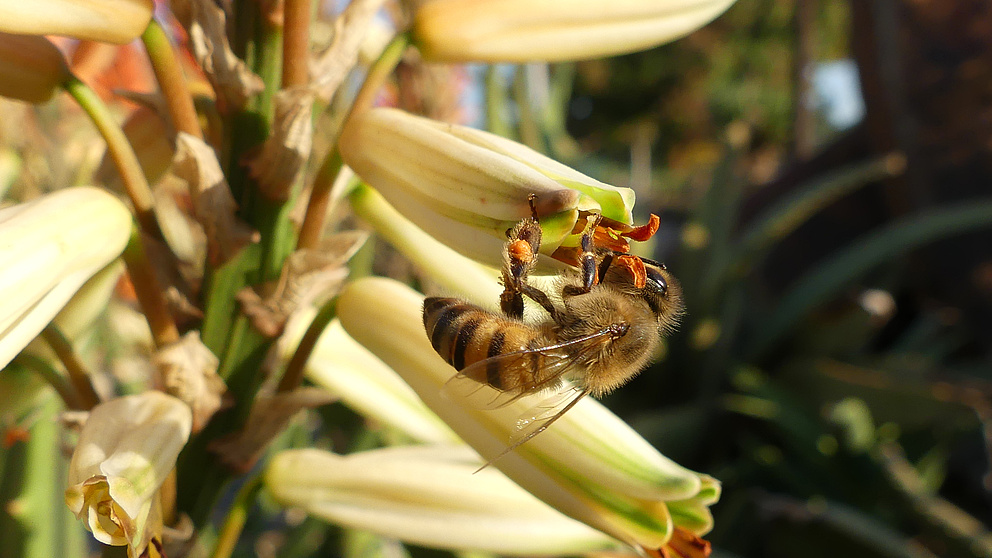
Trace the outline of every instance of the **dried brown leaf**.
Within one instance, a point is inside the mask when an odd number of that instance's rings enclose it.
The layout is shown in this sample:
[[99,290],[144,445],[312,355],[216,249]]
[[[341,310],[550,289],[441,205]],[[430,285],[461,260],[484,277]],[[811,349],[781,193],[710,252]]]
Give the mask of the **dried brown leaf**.
[[283,430],[297,412],[307,408],[312,408],[334,402],[337,397],[322,388],[308,387],[269,396],[261,396],[256,399],[251,410],[246,426],[240,431],[210,443],[209,449],[219,457],[222,462],[235,472],[244,473],[250,470],[271,440]]
[[250,97],[264,89],[264,83],[260,77],[252,73],[242,61],[232,51],[226,35],[226,14],[224,9],[212,0],[172,0],[171,5],[173,12],[187,30],[191,49],[198,63],[210,81],[224,110],[233,110],[243,107]]
[[209,260],[215,265],[219,265],[227,261],[248,243],[258,242],[260,238],[259,233],[253,230],[236,217],[237,206],[213,150],[201,140],[189,134],[181,133],[177,137],[177,148],[176,157],[173,163],[173,173],[188,182],[194,195],[193,203],[196,217],[203,227],[207,237]]
[[158,350],[152,359],[157,375],[156,384],[163,391],[185,402],[192,409],[193,423],[192,428],[194,433],[202,429],[217,410],[222,407],[224,395],[227,390],[226,385],[217,373],[219,361],[200,339],[198,332],[191,331],[178,341]]
[[312,107],[315,95],[307,88],[295,88],[278,92],[275,97],[275,114],[270,136],[266,140],[259,153],[248,165],[251,175],[257,182],[264,195],[275,201],[284,201],[288,199],[293,185],[297,181],[311,150],[313,135]]
[[287,258],[278,282],[264,285],[260,288],[245,288],[236,295],[242,306],[242,310],[262,334],[272,338],[281,334],[287,320],[298,308],[312,304],[318,305],[324,300],[337,293],[347,275],[346,263],[363,244],[367,238],[367,233],[356,231],[347,231],[326,237],[316,249],[299,250]]
[[353,0],[334,22],[334,37],[330,45],[320,53],[311,67],[312,83],[318,97],[325,102],[329,101],[357,61],[359,50],[368,32],[374,17],[385,2],[381,0]]

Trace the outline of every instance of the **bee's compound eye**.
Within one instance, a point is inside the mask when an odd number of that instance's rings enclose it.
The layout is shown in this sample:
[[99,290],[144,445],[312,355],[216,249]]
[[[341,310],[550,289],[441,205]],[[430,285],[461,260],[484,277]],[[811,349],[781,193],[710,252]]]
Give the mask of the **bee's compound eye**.
[[653,289],[663,296],[667,293],[668,285],[667,281],[661,271],[653,267],[646,267],[646,273],[647,283],[648,287]]

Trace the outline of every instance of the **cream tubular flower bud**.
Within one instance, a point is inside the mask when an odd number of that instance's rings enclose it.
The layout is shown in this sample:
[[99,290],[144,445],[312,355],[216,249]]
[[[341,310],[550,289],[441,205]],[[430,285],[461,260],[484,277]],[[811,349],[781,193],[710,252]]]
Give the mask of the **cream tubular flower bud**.
[[[48,102],[70,75],[64,57],[55,45],[45,37],[18,35],[0,32],[0,96],[6,97],[32,103]],[[0,13],[0,22],[4,17]]]
[[617,222],[631,224],[634,191],[599,182],[520,144],[490,133],[466,127],[442,123],[389,108],[375,108],[350,119],[342,134],[339,145],[343,159],[359,176],[383,195],[388,202],[419,227],[462,254],[484,263],[499,267],[507,230],[532,213],[527,199],[533,194],[543,230],[542,253],[550,254],[563,245],[576,246],[580,240],[573,230],[582,212],[598,213]]
[[152,0],[0,0],[0,31],[20,34],[43,35],[60,35],[89,40],[120,44],[128,43],[142,34],[152,17],[154,5]]
[[101,543],[113,546],[128,546],[128,556],[139,556],[149,540],[162,526],[153,524],[158,517],[158,490],[174,466],[178,455],[190,435],[192,417],[190,409],[178,399],[157,391],[150,391],[142,394],[121,397],[94,407],[82,430],[78,444],[70,463],[65,499],[68,506]]
[[25,203],[0,210],[0,259],[4,264],[0,271],[0,290],[4,295],[0,302],[0,369],[4,366],[44,328],[88,279],[120,255],[128,241],[132,224],[131,214],[125,206],[113,196],[99,189],[88,187],[77,187],[59,191]]
[[[708,529],[707,520],[698,507],[710,501],[716,496],[711,489],[704,490],[709,480],[670,461],[596,400],[586,397],[547,430],[502,457],[493,464],[523,488],[565,514],[629,544],[658,549],[668,541],[676,527],[702,532]],[[423,329],[421,311],[424,297],[398,282],[380,278],[363,278],[349,284],[339,296],[338,315],[346,331],[403,377],[431,409],[488,461],[500,455],[506,449],[516,422],[547,397],[547,393],[526,396],[495,410],[482,410],[442,394],[445,383],[457,373],[435,353]],[[668,502],[684,502],[678,510],[698,519],[683,527],[669,509]]]
[[414,38],[426,60],[449,62],[502,62],[565,61],[607,57],[651,48],[679,38],[708,23],[728,8],[732,0],[557,0],[428,0],[419,5],[415,13]]
[[367,530],[422,546],[452,550],[475,550],[505,555],[567,555],[607,548],[616,544],[613,539],[557,512],[526,492],[497,470],[489,468],[473,474],[480,464],[478,455],[465,446],[404,446],[364,452],[343,456],[313,449],[283,451],[273,458],[265,474],[265,483],[275,499],[284,505],[300,507],[312,515],[349,528]]
[[[343,329],[338,320],[334,320],[324,331],[317,343],[306,366],[306,377],[315,384],[324,388],[341,399],[341,402],[356,412],[377,422],[398,429],[415,440],[428,443],[453,443],[458,441],[457,435],[423,404],[416,394],[397,374],[374,355],[351,338]],[[302,312],[290,320],[280,348],[284,359],[289,360],[314,312]]]

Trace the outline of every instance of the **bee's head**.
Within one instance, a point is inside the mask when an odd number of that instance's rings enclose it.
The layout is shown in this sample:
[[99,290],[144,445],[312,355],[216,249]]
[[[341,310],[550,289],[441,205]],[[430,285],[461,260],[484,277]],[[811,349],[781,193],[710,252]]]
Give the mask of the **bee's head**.
[[[609,284],[630,296],[643,299],[657,317],[660,327],[669,330],[674,327],[683,312],[683,306],[681,288],[674,276],[668,271],[664,264],[648,259],[623,255],[612,260],[613,264],[606,268],[601,282]],[[631,260],[637,265],[630,265]],[[620,265],[615,264],[620,262],[625,262]]]
[[681,288],[676,279],[671,275],[663,264],[642,258],[645,266],[645,284],[640,294],[658,317],[660,324],[667,329],[673,327],[684,310],[682,298]]

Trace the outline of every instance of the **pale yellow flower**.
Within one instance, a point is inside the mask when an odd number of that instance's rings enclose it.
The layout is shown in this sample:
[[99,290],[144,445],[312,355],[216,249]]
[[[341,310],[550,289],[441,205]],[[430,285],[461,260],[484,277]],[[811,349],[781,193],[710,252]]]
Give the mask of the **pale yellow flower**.
[[152,16],[154,5],[152,0],[0,0],[0,31],[22,34],[41,35],[60,35],[97,41],[121,44],[134,40],[145,30]]
[[70,509],[99,542],[114,546],[128,546],[128,556],[138,556],[152,537],[161,534],[159,488],[175,465],[177,456],[189,438],[192,422],[191,410],[178,399],[157,391],[150,391],[142,394],[120,397],[94,407],[81,432],[79,441],[70,463],[65,500]]
[[431,61],[529,62],[534,61],[562,61],[598,58],[648,49],[679,38],[708,23],[728,8],[734,0],[427,0],[419,5],[415,12],[414,37],[425,58]]
[[[458,440],[457,436],[434,414],[426,407],[416,394],[397,374],[374,355],[351,338],[335,319],[322,333],[306,366],[306,376],[311,382],[328,390],[350,408],[377,423],[396,428],[417,441],[431,443],[452,443]],[[285,360],[289,359],[315,312],[303,311],[290,321],[279,347]]]
[[77,187],[59,191],[26,203],[0,209],[0,259],[4,264],[0,271],[0,290],[4,295],[0,302],[0,369],[4,366],[44,328],[88,279],[118,257],[128,241],[132,223],[131,215],[127,208],[113,196],[97,188]]
[[407,446],[368,451],[344,456],[313,449],[283,451],[273,458],[265,474],[265,484],[275,499],[284,505],[302,508],[314,516],[349,528],[366,530],[417,545],[452,550],[474,550],[506,555],[532,556],[574,554],[616,546],[613,539],[557,512],[515,484],[499,471],[491,468],[472,474],[480,465],[480,457],[465,446]]
[[528,199],[533,193],[543,232],[542,253],[552,254],[561,246],[578,246],[580,236],[574,232],[578,219],[590,213],[600,214],[622,226],[632,223],[633,190],[608,185],[578,172],[523,145],[477,129],[442,123],[389,108],[377,108],[351,118],[341,137],[340,148],[343,159],[362,179],[381,193],[390,204],[421,229],[458,252],[478,261],[499,267],[507,231],[531,213]]

